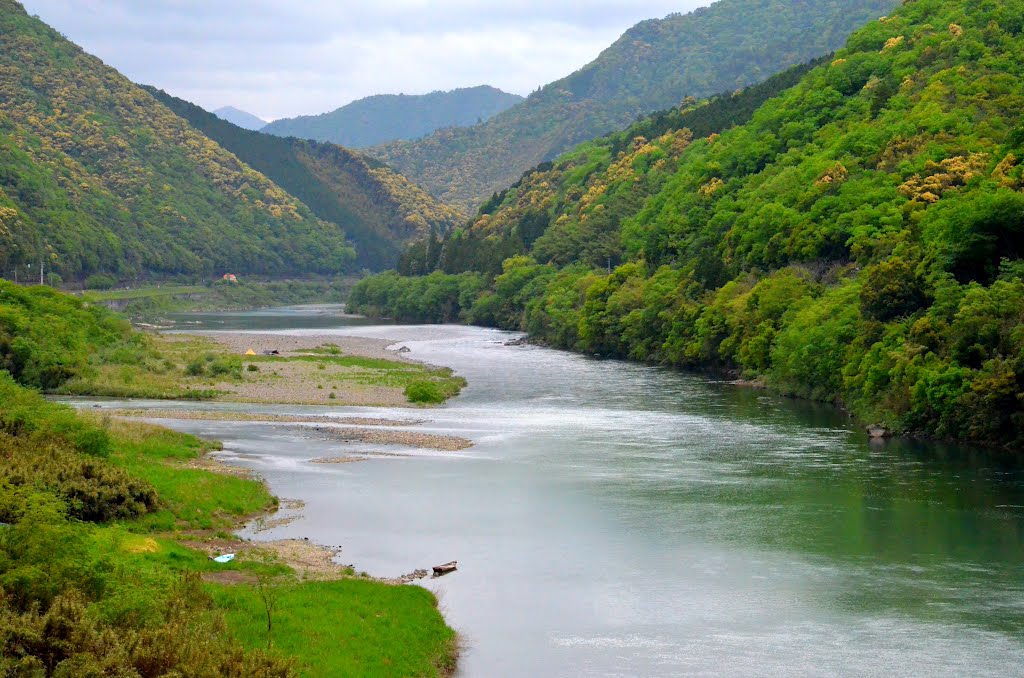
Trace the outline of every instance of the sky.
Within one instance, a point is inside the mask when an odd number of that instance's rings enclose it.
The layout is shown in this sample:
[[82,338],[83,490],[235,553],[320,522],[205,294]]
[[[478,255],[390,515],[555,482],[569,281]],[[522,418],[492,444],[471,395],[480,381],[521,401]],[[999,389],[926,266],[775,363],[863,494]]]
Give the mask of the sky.
[[27,10],[138,83],[153,85],[211,110],[230,104],[268,120],[329,111],[356,99],[375,94],[417,94],[487,84],[525,96],[540,86],[569,74],[592,60],[634,23],[710,4],[708,0],[123,0],[22,0]]

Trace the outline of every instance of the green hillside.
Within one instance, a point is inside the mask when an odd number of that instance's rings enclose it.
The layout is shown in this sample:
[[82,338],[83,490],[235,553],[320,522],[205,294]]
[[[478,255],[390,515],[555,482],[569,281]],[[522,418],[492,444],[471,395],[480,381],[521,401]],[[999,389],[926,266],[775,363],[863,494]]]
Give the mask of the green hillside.
[[317,218],[305,205],[194,129],[146,93],[36,19],[29,17],[17,1],[0,0],[0,271],[4,277],[38,278],[39,262],[66,279],[80,279],[100,271],[123,277],[213,274],[226,271],[272,275],[303,272],[335,273],[350,266],[355,256],[340,227]]
[[[896,431],[1019,447],[1024,441],[1024,126],[1024,1],[965,3],[942,0],[917,0],[855,32],[844,49],[802,77],[795,86],[764,103],[744,125],[694,132],[670,121],[692,125],[699,110],[724,123],[727,97],[685,113],[671,113],[642,122],[630,132],[581,147],[526,176],[519,185],[491,200],[470,230],[421,246],[430,262],[454,272],[405,279],[393,273],[364,281],[352,294],[356,306],[418,319],[457,319],[527,330],[538,340],[581,351],[680,366],[718,367],[786,393],[842,403],[864,422],[878,422]],[[494,276],[504,246],[509,257]]]
[[434,92],[424,95],[377,95],[358,100],[329,113],[277,120],[261,128],[265,133],[336,143],[346,147],[360,149],[397,140],[414,140],[440,129],[473,125],[489,119],[519,102],[524,98],[489,86],[480,86],[444,92]]
[[399,142],[372,149],[373,153],[447,203],[473,210],[494,191],[509,185],[526,169],[552,158],[579,143],[625,127],[640,115],[677,105],[688,96],[702,97],[751,85],[787,67],[807,61],[837,48],[856,27],[889,11],[897,0],[793,0],[720,0],[709,7],[686,15],[674,14],[660,20],[648,20],[633,27],[589,65],[567,77],[543,87],[521,103],[481,125],[460,129],[446,129],[415,142]]
[[436,201],[419,188],[378,161],[332,144],[290,138],[286,139],[241,128],[188,102],[152,88],[146,88],[155,98],[218,144],[301,200],[317,217],[340,226],[355,246],[358,266],[376,270],[393,266],[400,251],[410,240],[426,237],[432,230],[442,234],[463,221],[463,216],[453,209]]

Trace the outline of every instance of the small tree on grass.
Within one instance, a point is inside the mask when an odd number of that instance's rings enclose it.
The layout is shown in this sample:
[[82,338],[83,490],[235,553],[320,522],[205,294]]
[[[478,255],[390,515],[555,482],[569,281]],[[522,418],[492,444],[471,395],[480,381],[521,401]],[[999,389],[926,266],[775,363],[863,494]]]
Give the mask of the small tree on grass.
[[274,553],[267,550],[253,551],[254,558],[261,566],[256,574],[255,590],[263,606],[266,619],[267,639],[267,649],[271,648],[272,644],[273,624],[282,589],[287,584],[289,577],[278,572],[280,566]]

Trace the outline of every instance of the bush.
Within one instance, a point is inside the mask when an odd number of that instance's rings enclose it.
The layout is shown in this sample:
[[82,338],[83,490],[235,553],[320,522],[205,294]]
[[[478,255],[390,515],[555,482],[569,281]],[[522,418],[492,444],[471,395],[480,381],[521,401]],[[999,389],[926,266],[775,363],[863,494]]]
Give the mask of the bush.
[[101,357],[107,362],[140,362],[149,345],[145,339],[133,332],[130,325],[106,309],[88,305],[78,298],[44,287],[23,288],[0,280],[0,368],[9,371],[19,383],[36,388],[55,389],[71,379],[89,374],[92,369],[90,362]]
[[220,377],[224,376],[235,379],[240,379],[242,376],[242,362],[240,358],[236,356],[220,356],[213,359],[209,364],[207,368],[208,374],[212,377]]
[[[8,488],[32,487],[45,489],[66,502],[69,514],[77,519],[95,522],[133,518],[155,509],[157,505],[156,491],[145,481],[137,479],[105,460],[112,445],[111,438],[105,430],[83,419],[69,408],[48,402],[36,393],[17,387],[7,375],[0,373],[0,484]],[[9,522],[0,515],[0,522]]]
[[422,380],[411,383],[405,388],[405,395],[410,402],[420,404],[438,404],[442,403],[446,400],[446,396],[439,384],[431,381]]

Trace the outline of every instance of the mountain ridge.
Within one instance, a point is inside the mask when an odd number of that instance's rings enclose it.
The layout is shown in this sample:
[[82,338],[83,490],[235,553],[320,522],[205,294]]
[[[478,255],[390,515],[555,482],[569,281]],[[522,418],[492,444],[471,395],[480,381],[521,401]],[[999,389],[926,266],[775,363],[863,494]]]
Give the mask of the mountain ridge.
[[268,123],[257,116],[233,106],[224,106],[211,112],[218,117],[244,129],[255,130],[263,129]]
[[896,6],[897,0],[825,1],[721,0],[704,9],[641,22],[630,29],[594,61],[566,77],[545,86],[524,101],[481,125],[458,129],[443,129],[420,140],[389,143],[368,150],[445,202],[472,211],[493,192],[511,184],[522,172],[584,141],[623,128],[641,115],[676,105],[689,96],[704,97],[756,83],[771,74],[834,50],[857,27]]
[[462,214],[436,200],[379,161],[334,144],[280,137],[241,128],[189,102],[152,87],[143,86],[156,98],[178,115],[250,166],[266,175],[303,202],[321,219],[341,226],[356,246],[356,264],[374,271],[393,266],[400,252],[409,241],[427,236],[431,231],[443,235],[464,220]]
[[521,96],[504,92],[498,88],[482,85],[476,87],[434,92],[423,95],[388,94],[365,97],[327,113],[277,120],[266,125],[261,131],[279,136],[288,136],[330,142],[354,149],[362,149],[391,141],[416,139],[440,129],[466,126],[486,120],[522,100]]
[[339,227],[316,218],[305,205],[194,129],[144,91],[28,13],[15,0],[0,0],[0,153],[0,269],[4,275],[38,273],[41,260],[46,269],[68,279],[83,279],[94,273],[109,273],[121,278],[212,275],[224,271],[264,275],[341,272],[350,266],[355,255]]

